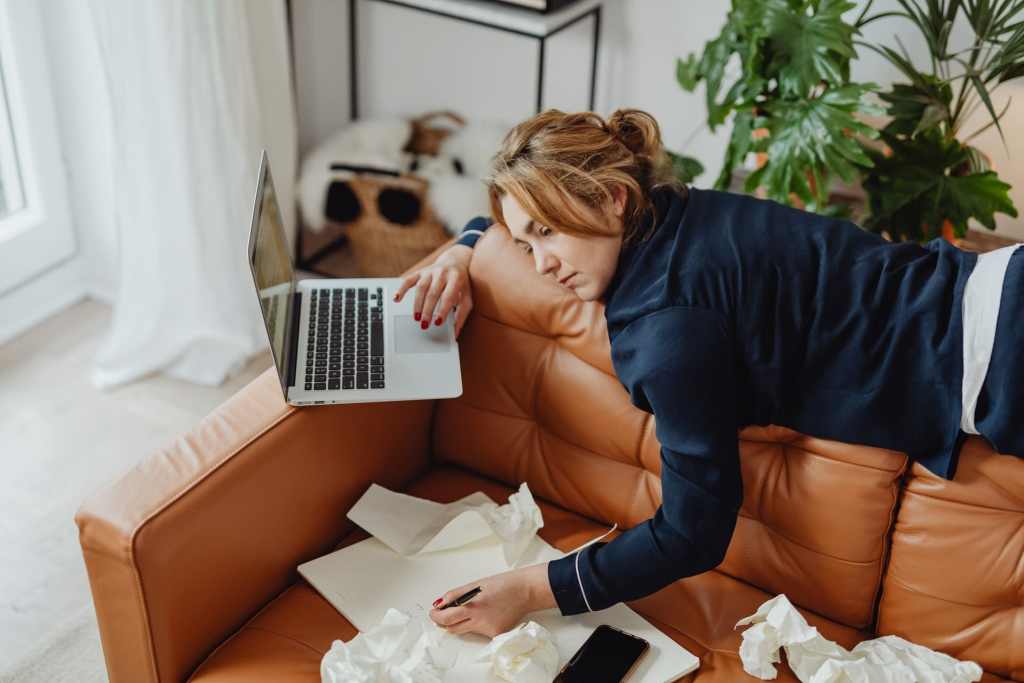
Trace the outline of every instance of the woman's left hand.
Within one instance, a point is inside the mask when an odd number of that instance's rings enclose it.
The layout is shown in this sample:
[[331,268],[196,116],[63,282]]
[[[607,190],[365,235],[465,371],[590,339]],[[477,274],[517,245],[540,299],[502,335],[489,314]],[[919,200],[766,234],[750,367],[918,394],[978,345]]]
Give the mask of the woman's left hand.
[[452,589],[444,594],[436,605],[446,604],[478,586],[482,589],[476,596],[462,605],[440,610],[435,607],[428,613],[434,622],[455,634],[476,633],[492,638],[517,626],[527,612],[556,606],[547,575],[547,563],[541,563],[490,576]]

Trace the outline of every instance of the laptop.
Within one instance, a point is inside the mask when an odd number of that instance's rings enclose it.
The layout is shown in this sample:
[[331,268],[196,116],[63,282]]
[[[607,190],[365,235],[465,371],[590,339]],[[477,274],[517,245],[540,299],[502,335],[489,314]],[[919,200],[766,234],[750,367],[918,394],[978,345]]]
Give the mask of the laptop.
[[423,330],[413,316],[414,290],[409,290],[399,303],[392,300],[403,278],[297,279],[270,170],[267,152],[263,149],[255,195],[248,247],[249,262],[273,357],[287,404],[298,405],[375,402],[458,397],[463,392],[458,344],[454,336],[454,315],[448,315],[443,324]]

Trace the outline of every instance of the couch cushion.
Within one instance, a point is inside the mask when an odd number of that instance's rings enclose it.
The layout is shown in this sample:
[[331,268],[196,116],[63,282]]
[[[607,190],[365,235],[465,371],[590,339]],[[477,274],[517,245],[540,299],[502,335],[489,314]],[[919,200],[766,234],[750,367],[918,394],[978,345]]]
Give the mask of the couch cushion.
[[964,443],[954,481],[947,481],[915,463],[901,501],[894,530],[890,563],[884,581],[877,628],[880,634],[894,634],[962,659],[976,660],[986,670],[1024,682],[1024,463],[1018,456],[995,454],[983,439],[970,436]]
[[[216,649],[188,680],[198,683],[251,683],[258,680],[291,683],[319,681],[319,663],[335,638],[347,641],[357,635],[354,627],[301,578]],[[735,681],[745,677],[737,654],[743,630],[732,630],[737,620],[756,611],[757,606],[772,596],[716,570],[680,581],[650,596],[628,604],[701,659],[703,667],[684,681]],[[479,490],[503,504],[516,489],[451,465],[435,468],[408,488],[410,494],[447,503]],[[539,534],[555,547],[567,551],[606,531],[601,524],[537,498],[546,522]],[[827,637],[849,648],[868,635],[802,609],[804,616]],[[358,529],[345,537],[338,548],[366,538],[368,534]],[[784,663],[780,667],[779,681],[796,681]]]
[[870,447],[850,445],[811,437],[781,427],[749,427],[741,432],[740,451],[745,494],[735,533],[725,559],[718,570],[753,584],[772,595],[785,592],[793,604],[805,607],[853,628],[870,630],[897,502],[900,479],[908,463],[905,454]]

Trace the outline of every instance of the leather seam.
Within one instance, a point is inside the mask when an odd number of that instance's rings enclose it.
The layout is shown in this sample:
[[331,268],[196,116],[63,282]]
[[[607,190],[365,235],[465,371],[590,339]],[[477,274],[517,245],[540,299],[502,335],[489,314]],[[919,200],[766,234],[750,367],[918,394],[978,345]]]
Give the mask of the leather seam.
[[894,583],[898,584],[906,590],[915,594],[923,596],[949,604],[977,609],[993,609],[997,610],[1020,609],[1019,605],[1009,602],[1001,604],[975,604],[957,601],[934,595],[920,590],[913,587],[901,580],[890,572],[887,576]]
[[807,551],[826,558],[852,565],[859,566],[868,566],[879,562],[878,558],[871,560],[862,561],[850,560],[834,556],[807,546],[790,538],[758,518],[745,514],[740,511],[737,516],[746,518],[758,524],[772,534],[794,545]]
[[[811,449],[791,444],[786,444],[785,447],[800,451],[808,455],[827,460],[835,463],[877,472],[881,472],[892,475],[896,478],[900,476],[905,466],[905,462],[908,457],[905,453],[896,451],[903,458],[904,462],[895,469],[888,469],[860,463],[852,462],[820,453]],[[847,444],[856,447],[860,444]],[[835,443],[844,443],[842,442],[832,442]]]
[[[546,426],[545,423],[534,417],[513,415],[466,401],[460,400],[459,404],[460,408],[468,408],[510,419],[533,423],[536,427],[563,443],[569,444],[574,448],[600,458],[629,467],[642,470],[647,473],[655,476],[658,474],[646,468],[638,461],[624,461],[593,450],[573,441],[568,440]],[[640,431],[639,441],[641,446],[646,425]],[[645,422],[652,418],[651,414],[641,411],[645,416]]]
[[252,625],[247,625],[241,630],[259,630],[299,644],[307,648],[322,657],[325,653],[307,643],[292,636],[290,636],[262,626]]
[[970,508],[987,510],[1015,515],[1020,515],[1024,513],[1024,509],[1009,509],[987,505],[978,504],[937,497],[916,491],[910,490],[908,486],[906,491],[907,495],[917,496],[938,502],[970,507]]

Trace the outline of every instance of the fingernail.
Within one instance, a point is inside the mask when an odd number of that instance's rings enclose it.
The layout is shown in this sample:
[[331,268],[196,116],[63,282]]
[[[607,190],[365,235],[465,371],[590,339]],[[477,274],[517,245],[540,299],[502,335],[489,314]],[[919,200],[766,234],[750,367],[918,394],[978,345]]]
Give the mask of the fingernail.
[[416,312],[414,315],[415,320],[419,321],[421,317],[421,313],[420,312]]
[[395,293],[393,300],[397,302],[399,298],[397,293],[396,295]]
[[440,598],[438,598],[438,599],[434,601],[433,606],[433,607],[437,607],[444,601]]
[[435,322],[435,325],[441,325],[442,321],[442,317],[438,317]]
[[429,325],[429,321],[425,320],[421,322],[421,328],[425,330],[426,329],[427,329]]

